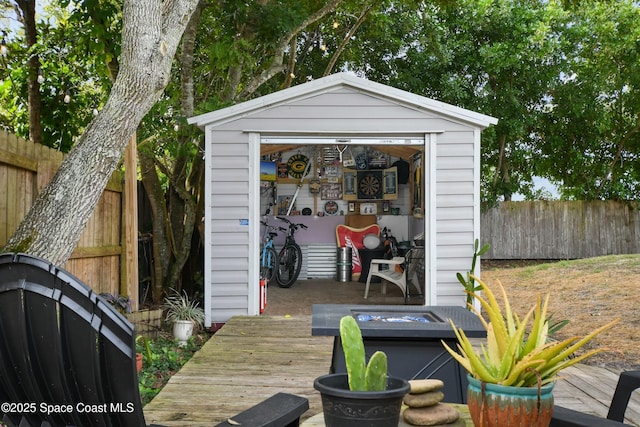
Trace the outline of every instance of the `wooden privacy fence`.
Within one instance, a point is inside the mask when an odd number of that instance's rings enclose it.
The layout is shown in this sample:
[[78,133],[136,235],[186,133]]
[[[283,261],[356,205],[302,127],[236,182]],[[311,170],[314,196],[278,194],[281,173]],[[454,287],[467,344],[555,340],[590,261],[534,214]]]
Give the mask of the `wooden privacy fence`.
[[[121,172],[115,172],[89,221],[73,254],[63,267],[93,288],[96,292],[121,293],[121,264],[123,223],[122,195],[123,189]],[[0,130],[0,247],[4,246],[37,197],[42,188],[50,181],[63,159],[63,154],[45,146],[39,145]]]
[[640,253],[640,212],[635,202],[597,201],[529,201],[525,202],[504,202],[481,214],[481,243],[491,243],[491,248],[482,258],[487,259],[575,259],[614,254]]

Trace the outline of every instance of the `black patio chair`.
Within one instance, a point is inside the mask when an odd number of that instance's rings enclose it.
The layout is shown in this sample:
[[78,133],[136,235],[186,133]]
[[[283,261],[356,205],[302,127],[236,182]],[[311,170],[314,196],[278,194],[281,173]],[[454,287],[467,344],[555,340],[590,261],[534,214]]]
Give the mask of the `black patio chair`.
[[640,388],[640,371],[627,371],[621,373],[614,394],[608,413],[607,418],[602,418],[572,410],[558,406],[554,407],[551,427],[617,427],[629,425],[623,423],[625,414],[631,395],[636,389]]
[[[135,337],[133,325],[101,297],[72,275],[44,260],[24,254],[2,254],[0,258],[0,404],[0,424],[23,427],[33,426],[52,427],[73,425],[78,427],[101,426],[146,426],[139,393],[135,353]],[[233,421],[249,426],[278,427],[299,425],[299,418],[309,407],[307,398],[284,393],[278,393],[244,412],[231,417],[232,423],[225,421],[218,426],[233,425]]]

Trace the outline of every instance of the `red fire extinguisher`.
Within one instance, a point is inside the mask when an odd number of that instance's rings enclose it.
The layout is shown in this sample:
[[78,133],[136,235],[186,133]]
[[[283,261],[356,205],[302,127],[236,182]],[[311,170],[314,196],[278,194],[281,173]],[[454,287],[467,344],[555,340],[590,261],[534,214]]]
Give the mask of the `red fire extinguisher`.
[[260,286],[260,313],[262,314],[264,311],[266,306],[267,298],[267,281],[265,278],[261,278],[259,282]]

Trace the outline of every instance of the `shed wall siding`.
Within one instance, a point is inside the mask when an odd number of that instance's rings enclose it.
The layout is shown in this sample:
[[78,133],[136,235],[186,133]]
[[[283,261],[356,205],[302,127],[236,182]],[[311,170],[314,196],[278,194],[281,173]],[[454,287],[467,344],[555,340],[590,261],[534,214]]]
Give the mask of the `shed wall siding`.
[[456,272],[466,272],[470,267],[470,261],[473,251],[474,231],[475,227],[474,220],[475,187],[473,179],[474,173],[474,133],[471,128],[464,132],[456,131],[448,131],[438,136],[436,154],[436,221],[437,269],[436,279],[437,283],[437,305],[464,305],[466,299],[462,287],[456,277]]
[[250,190],[249,167],[250,150],[248,134],[240,132],[224,132],[216,131],[211,134],[211,143],[207,148],[207,161],[212,181],[206,202],[208,206],[205,220],[209,224],[208,244],[210,248],[210,265],[206,282],[210,287],[210,310],[212,323],[224,322],[234,315],[248,314],[249,302],[249,266],[250,228],[240,220],[249,218]]
[[421,132],[447,129],[468,131],[468,127],[440,117],[397,104],[382,102],[380,98],[341,88],[340,94],[343,104],[338,104],[334,97],[337,92],[328,92],[284,105],[275,106],[267,110],[257,112],[246,118],[242,118],[220,125],[219,129],[258,130],[263,133],[268,132],[299,132],[303,133],[311,131],[340,133],[365,132],[373,134],[377,132]]

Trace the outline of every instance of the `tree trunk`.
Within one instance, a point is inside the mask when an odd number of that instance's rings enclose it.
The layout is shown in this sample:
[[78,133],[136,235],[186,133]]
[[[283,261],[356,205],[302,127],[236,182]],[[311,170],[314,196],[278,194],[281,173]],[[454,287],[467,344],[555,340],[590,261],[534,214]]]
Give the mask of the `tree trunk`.
[[[181,122],[178,134],[178,145],[173,168],[170,170],[160,163],[154,161],[152,149],[143,147],[139,151],[142,180],[146,190],[151,207],[153,222],[153,246],[154,268],[152,297],[154,302],[159,302],[168,287],[181,291],[181,273],[190,254],[191,240],[196,219],[195,213],[196,209],[193,197],[189,190],[189,179],[187,172],[190,163],[197,164],[184,146],[191,143],[193,133],[184,128]],[[193,55],[197,30],[202,7],[200,5],[192,15],[189,23],[184,32],[178,60],[181,72],[181,116],[188,117],[194,115]],[[158,168],[170,179],[166,198],[158,176]],[[192,165],[190,171],[195,174],[197,167]]]
[[198,0],[125,0],[123,10],[122,51],[119,71],[108,100],[100,114],[91,122],[77,144],[67,156],[50,183],[45,187],[5,247],[4,251],[21,251],[45,258],[57,265],[64,264],[72,253],[110,177],[118,165],[130,138],[144,116],[155,103],[168,83],[173,58],[180,39]]
[[169,246],[167,237],[168,231],[168,221],[165,202],[165,199],[152,156],[149,152],[146,143],[138,145],[138,155],[142,182],[146,191],[150,206],[152,218],[152,233],[153,237],[152,242],[153,265],[152,274],[152,300],[157,303],[162,300],[164,289],[164,284],[165,278],[169,269],[169,262],[171,255],[171,250]]
[[[42,144],[43,140],[41,118],[41,107],[40,84],[38,81],[38,76],[40,68],[40,61],[38,55],[35,53],[29,56],[28,63],[27,88],[28,96],[29,130],[29,139],[36,144]],[[37,30],[35,20],[35,16],[36,0],[17,0],[16,2],[20,10],[19,15],[24,27],[26,46],[29,51],[37,42]]]

